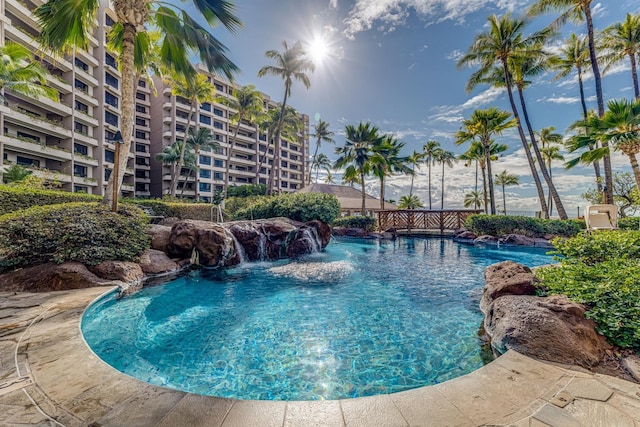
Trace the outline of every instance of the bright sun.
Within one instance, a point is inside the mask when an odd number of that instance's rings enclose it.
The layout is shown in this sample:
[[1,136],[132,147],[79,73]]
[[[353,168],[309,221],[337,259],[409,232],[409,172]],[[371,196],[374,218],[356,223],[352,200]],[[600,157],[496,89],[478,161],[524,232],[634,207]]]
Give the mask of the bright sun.
[[309,55],[314,63],[318,64],[322,62],[326,58],[329,56],[329,47],[327,42],[324,38],[316,36],[314,39],[309,42],[307,47]]

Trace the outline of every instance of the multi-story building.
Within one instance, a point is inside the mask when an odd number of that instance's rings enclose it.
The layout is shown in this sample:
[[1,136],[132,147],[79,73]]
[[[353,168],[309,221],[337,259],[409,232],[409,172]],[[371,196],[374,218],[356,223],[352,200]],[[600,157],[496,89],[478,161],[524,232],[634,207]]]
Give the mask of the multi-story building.
[[[240,124],[235,143],[231,144],[236,126],[229,121],[235,112],[220,102],[205,102],[192,112],[189,100],[173,95],[170,87],[164,84],[160,78],[154,79],[158,97],[152,99],[151,108],[152,196],[158,197],[168,193],[171,183],[171,167],[155,160],[155,155],[176,141],[184,141],[186,129],[209,128],[220,148],[214,151],[200,151],[197,161],[197,175],[183,169],[178,185],[178,193],[188,197],[206,201],[210,201],[216,191],[222,191],[226,179],[232,185],[267,184],[275,156],[273,143],[267,141],[267,136],[257,125],[245,121]],[[280,192],[293,192],[303,187],[308,166],[306,161],[309,155],[309,117],[301,113],[299,117],[303,125],[295,141],[282,140],[280,148],[280,167],[276,168],[277,175],[274,179],[274,187]],[[233,97],[234,84],[201,68],[198,71],[205,74],[216,87],[217,97]],[[277,103],[271,100],[268,95],[263,94],[266,109],[278,108]],[[225,177],[228,152],[231,148],[229,172]]]
[[[107,0],[101,1],[96,30],[86,51],[79,49],[63,57],[53,57],[40,48],[36,40],[39,28],[31,12],[40,4],[41,0],[0,0],[0,43],[14,42],[27,47],[48,70],[47,84],[58,91],[58,100],[21,95],[5,89],[3,103],[0,107],[0,156],[3,160],[1,167],[17,164],[33,169],[35,175],[59,182],[63,190],[103,195],[112,170],[115,154],[114,140],[121,123],[121,76],[115,55],[106,48],[106,34],[116,18]],[[137,81],[134,137],[122,187],[123,196],[151,197],[164,195],[169,184],[168,169],[152,158],[162,147],[184,137],[189,110],[183,99],[176,99],[166,87],[159,87],[157,99],[151,92],[151,81],[141,78]],[[199,120],[199,125],[211,128],[222,148],[216,152],[202,152],[199,161],[199,173],[186,182],[185,196],[209,201],[216,189],[221,189],[224,182],[226,156],[230,136],[229,109],[219,104],[203,104],[194,118]],[[266,137],[253,126],[242,124],[231,158],[229,178],[230,185],[266,182],[273,157],[273,147],[267,147]],[[278,186],[284,192],[302,187],[308,154],[308,116],[300,116],[306,125],[297,142],[283,141]],[[216,77],[214,81],[220,94],[231,95],[232,84]],[[267,160],[259,174],[260,154],[268,151]],[[273,109],[277,105],[265,97],[268,107]]]

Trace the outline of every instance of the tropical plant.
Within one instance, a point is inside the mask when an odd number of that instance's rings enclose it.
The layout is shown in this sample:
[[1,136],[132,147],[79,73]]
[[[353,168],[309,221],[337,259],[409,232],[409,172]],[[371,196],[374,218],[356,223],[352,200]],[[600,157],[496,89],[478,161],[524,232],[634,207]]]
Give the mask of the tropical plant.
[[434,155],[441,147],[440,143],[432,140],[426,143],[423,147],[424,156],[425,162],[428,167],[428,190],[429,210],[433,209],[432,208],[431,189],[431,167],[434,162]]
[[410,172],[411,178],[410,191],[409,196],[413,195],[414,179],[417,173],[416,171],[417,165],[425,159],[426,155],[424,152],[418,152],[414,150],[413,153],[406,159],[412,164],[411,170],[411,174]]
[[403,209],[417,209],[423,207],[423,205],[418,196],[414,195],[405,195],[400,197],[398,205],[398,208]]
[[232,98],[222,96],[217,98],[217,102],[219,102],[235,111],[231,118],[232,122],[236,124],[227,149],[227,156],[225,164],[225,181],[223,187],[223,196],[228,193],[231,156],[238,134],[241,124],[245,121],[252,123],[262,118],[264,113],[264,100],[261,92],[257,91],[254,85],[246,85],[239,89],[234,89]]
[[[260,162],[256,171],[256,182],[260,182],[260,176],[264,162],[267,161],[267,153],[273,153],[273,158],[270,162],[271,167],[269,171],[269,176],[271,176],[271,169],[273,169],[275,162],[275,156],[274,149],[269,149],[269,145],[274,142],[273,136],[281,120],[282,109],[270,109],[266,114],[261,117],[262,119],[259,125],[261,131],[266,133],[267,137],[267,150],[260,157]],[[291,141],[295,141],[302,127],[302,123],[296,110],[289,106],[284,109],[284,115],[282,118],[281,139],[285,139]]]
[[371,159],[383,142],[383,137],[379,135],[377,127],[373,126],[369,123],[364,123],[360,122],[358,126],[348,125],[345,127],[346,141],[344,147],[337,147],[335,151],[339,156],[334,165],[335,170],[348,166],[353,166],[357,172],[361,184],[362,202],[361,213],[364,217],[366,213],[365,205],[366,201],[365,185],[364,187],[365,176],[369,174],[371,170]]
[[362,185],[359,176],[358,170],[354,166],[350,165],[344,171],[342,175],[341,183],[344,185],[348,185],[352,187],[356,184]]
[[[150,66],[149,60],[153,39],[148,32],[151,27],[161,36],[154,44],[160,46],[158,58],[160,65],[174,73],[193,78],[197,72],[190,60],[190,52],[196,52],[204,66],[211,72],[219,72],[232,79],[238,68],[226,57],[226,47],[193,18],[202,18],[211,26],[221,24],[233,33],[242,24],[235,14],[235,5],[225,0],[194,1],[188,13],[175,5],[156,0],[113,0],[112,5],[118,21],[111,27],[108,38],[117,41],[112,44],[119,46],[118,54],[122,77],[121,94],[121,130],[124,144],[116,146],[124,153],[130,153],[134,124],[135,92],[136,80],[140,70]],[[50,0],[37,7],[33,12],[41,29],[39,39],[42,47],[56,54],[68,53],[77,48],[88,50],[98,21],[95,17],[101,3],[94,1]],[[111,174],[103,200],[103,204],[112,204],[114,195],[113,188],[120,188],[125,173],[128,156],[121,155],[117,174]]]
[[[216,140],[210,129],[206,128],[199,128],[197,132],[190,131],[189,136],[187,140],[187,144],[194,149],[194,155],[195,165],[199,160],[201,150],[209,151],[213,150],[217,150],[220,148],[220,144]],[[196,196],[199,189],[199,174],[196,174],[196,179],[195,183],[196,191]]]
[[[329,130],[329,123],[324,121],[321,119],[313,126],[315,132],[310,135],[316,139],[316,146],[313,157],[310,169],[312,169],[316,164],[316,170],[318,169],[317,164],[319,160],[318,155],[318,150],[320,147],[322,142],[334,144],[335,142],[333,138],[334,132]],[[309,174],[308,183],[309,185],[311,182],[311,174]],[[316,182],[317,180],[317,173],[316,175]]]
[[329,175],[331,173],[331,169],[332,163],[326,154],[320,153],[314,161],[313,166],[316,170],[316,174],[315,181],[318,182],[318,178],[319,170],[322,169],[326,171]]
[[[640,210],[640,196],[635,181],[634,175],[630,172],[614,172],[614,186],[613,190],[614,194],[614,204],[618,205],[619,217],[624,218],[630,215],[637,215]],[[603,203],[603,194],[600,188],[591,188],[580,196],[591,204],[599,204]],[[619,227],[624,228],[618,223]],[[636,225],[635,229],[639,229]]]
[[327,172],[326,178],[325,176],[324,182],[327,184],[335,184],[335,181],[333,175],[329,169]]
[[8,41],[2,46],[0,46],[0,99],[4,99],[3,89],[33,97],[43,96],[54,100],[58,100],[58,92],[52,88],[45,86],[48,73],[47,69],[41,66],[40,63],[33,59],[33,55],[29,49],[14,42]]
[[[155,160],[160,161],[163,165],[171,167],[171,177],[175,176],[177,163],[182,149],[182,143],[177,141],[172,144],[168,146],[163,147],[161,151],[155,155]],[[168,189],[168,193],[171,191]]]
[[[465,161],[465,165],[469,166],[473,161],[476,166],[475,181],[475,192],[482,195],[484,201],[478,206],[484,206],[485,213],[487,213],[488,207],[488,198],[487,175],[486,171],[487,167],[485,154],[483,145],[477,141],[472,141],[468,150],[459,156],[459,159]],[[489,152],[491,161],[497,160],[509,147],[505,144],[499,144],[492,141],[490,144]],[[483,189],[480,193],[478,190],[478,166],[481,170],[483,185]]]
[[496,214],[495,198],[491,163],[492,159],[491,148],[493,141],[492,137],[495,135],[499,136],[507,129],[516,126],[515,119],[511,119],[511,114],[493,107],[489,109],[474,111],[470,119],[463,120],[464,129],[462,129],[455,134],[456,139],[455,143],[458,145],[468,142],[479,142],[484,149],[484,154],[487,171],[487,179],[489,194],[489,210],[492,215]]
[[484,196],[480,193],[477,191],[470,191],[472,192],[466,194],[464,200],[464,206],[465,208],[469,208],[473,206],[476,210],[483,206],[483,202]]
[[622,61],[626,57],[629,59],[635,98],[640,98],[640,89],[638,79],[636,56],[640,53],[640,15],[632,15],[628,12],[625,19],[622,23],[616,23],[606,28],[602,33],[600,40],[600,44],[604,51],[601,55],[605,67],[603,71],[606,73],[612,66]]
[[275,65],[268,65],[261,68],[258,73],[258,77],[262,77],[266,75],[272,75],[281,77],[284,81],[285,85],[285,91],[283,100],[280,106],[280,114],[274,137],[274,162],[270,171],[267,194],[273,194],[274,181],[280,160],[280,140],[285,110],[288,98],[291,94],[291,90],[293,79],[301,81],[307,89],[310,87],[310,81],[306,73],[308,71],[314,71],[315,65],[308,56],[301,42],[297,42],[290,48],[285,40],[282,44],[284,49],[282,53],[275,50],[270,50],[265,53],[266,57],[275,61]]
[[392,135],[385,135],[380,145],[374,148],[375,152],[371,159],[371,171],[380,181],[380,206],[383,211],[385,208],[385,178],[396,173],[401,173],[410,174],[410,169],[407,165],[408,161],[406,157],[400,157],[400,151],[405,144],[399,141]]
[[499,174],[495,174],[496,182],[495,180],[496,185],[502,186],[503,200],[503,205],[504,215],[507,215],[506,204],[506,198],[505,187],[513,185],[519,185],[519,181],[517,176],[512,174],[508,174],[506,170],[504,170]]
[[[556,127],[550,126],[551,127],[542,128],[536,135],[541,144],[540,151],[543,158],[546,163],[549,172],[549,176],[552,177],[552,160],[558,160],[562,161],[566,159],[561,153],[558,144],[561,144],[563,140],[563,135],[554,132]],[[550,194],[549,195],[548,204],[549,214],[551,214],[553,210],[553,200]]]
[[6,184],[13,183],[18,183],[22,181],[33,173],[33,171],[20,165],[14,164],[7,168],[4,172],[2,176],[2,182]]
[[445,209],[444,208],[444,200],[445,178],[445,166],[452,167],[457,160],[455,153],[441,149],[436,151],[434,155],[434,162],[442,164],[441,189],[441,210]]
[[[594,0],[537,0],[529,9],[529,15],[538,15],[553,10],[560,11],[560,16],[552,22],[552,27],[556,28],[570,20],[574,22],[585,22],[587,27],[587,36],[589,52],[589,60],[594,79],[598,109],[598,116],[602,117],[605,111],[602,87],[602,79],[598,63],[591,6]],[[612,186],[613,188],[611,159],[608,153],[603,156],[606,193],[606,203],[612,203],[613,199]]]

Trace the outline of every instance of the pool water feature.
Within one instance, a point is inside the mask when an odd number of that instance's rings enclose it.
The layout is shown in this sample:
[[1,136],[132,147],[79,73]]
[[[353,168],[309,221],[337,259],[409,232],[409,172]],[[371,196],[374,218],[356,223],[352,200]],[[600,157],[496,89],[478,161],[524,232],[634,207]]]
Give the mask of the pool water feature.
[[541,249],[478,247],[458,244],[448,239],[401,238],[394,241],[340,241],[329,245],[326,250],[294,261],[246,263],[232,269],[195,271],[169,283],[145,288],[138,293],[118,300],[110,293],[88,308],[83,318],[82,329],[86,341],[99,357],[120,371],[153,384],[199,394],[239,399],[268,400],[305,400],[338,399],[390,393],[442,382],[468,373],[480,367],[490,359],[477,334],[483,318],[478,306],[483,286],[483,273],[486,266],[509,259],[531,266],[547,264],[553,259]]

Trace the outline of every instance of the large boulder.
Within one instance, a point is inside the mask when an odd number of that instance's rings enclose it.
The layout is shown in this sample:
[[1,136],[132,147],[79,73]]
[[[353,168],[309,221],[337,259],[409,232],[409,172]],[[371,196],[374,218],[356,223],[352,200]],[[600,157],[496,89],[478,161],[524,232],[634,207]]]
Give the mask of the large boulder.
[[229,226],[229,230],[236,239],[237,243],[241,245],[244,251],[246,259],[250,261],[263,260],[266,246],[266,236],[260,232],[259,224],[249,221],[238,221],[233,223]]
[[149,249],[140,256],[140,266],[143,272],[147,275],[154,275],[175,272],[180,269],[179,265],[168,257],[165,252],[153,249]]
[[198,258],[198,264],[207,267],[223,267],[236,265],[241,262],[238,250],[236,249],[233,236],[229,230],[217,224],[211,224],[206,227],[198,228],[196,234],[196,242],[195,247]]
[[523,246],[535,246],[535,239],[530,237],[519,234],[506,234],[508,235],[501,236],[498,241],[502,244],[506,245]]
[[154,224],[150,224],[147,229],[147,233],[151,236],[151,248],[160,251],[167,252],[168,246],[169,246],[172,228],[170,226]]
[[75,262],[69,262],[58,265],[53,263],[47,263],[10,272],[0,276],[0,291],[23,292],[43,292],[85,288],[92,287],[109,285],[114,283],[97,276],[88,270],[83,264]]
[[591,367],[598,365],[603,358],[606,350],[610,348],[605,339],[595,331],[595,323],[584,317],[585,308],[568,300],[566,296],[538,297],[530,295],[505,295],[493,301],[486,312],[484,326],[491,339],[491,345],[499,354],[512,349],[531,357],[549,361]]
[[166,251],[169,256],[183,259],[191,257],[197,241],[198,225],[192,221],[181,221],[173,224],[170,235]]
[[329,243],[331,238],[331,229],[328,224],[318,220],[314,220],[306,223],[307,227],[315,229],[316,236],[320,245],[320,249],[324,249]]
[[284,218],[272,218],[272,219],[260,221],[260,230],[266,237],[265,259],[270,260],[274,260],[287,257],[286,247],[290,241],[290,234],[298,229],[298,227],[303,224]]
[[510,261],[505,261],[491,265],[485,269],[485,285],[480,303],[480,309],[485,315],[491,303],[496,299],[504,295],[534,295],[536,290],[535,285],[538,281],[529,267]]
[[101,278],[109,280],[117,280],[125,282],[134,282],[142,280],[144,276],[144,274],[141,268],[137,263],[120,261],[116,261],[106,260],[94,266],[90,266],[89,270]]

